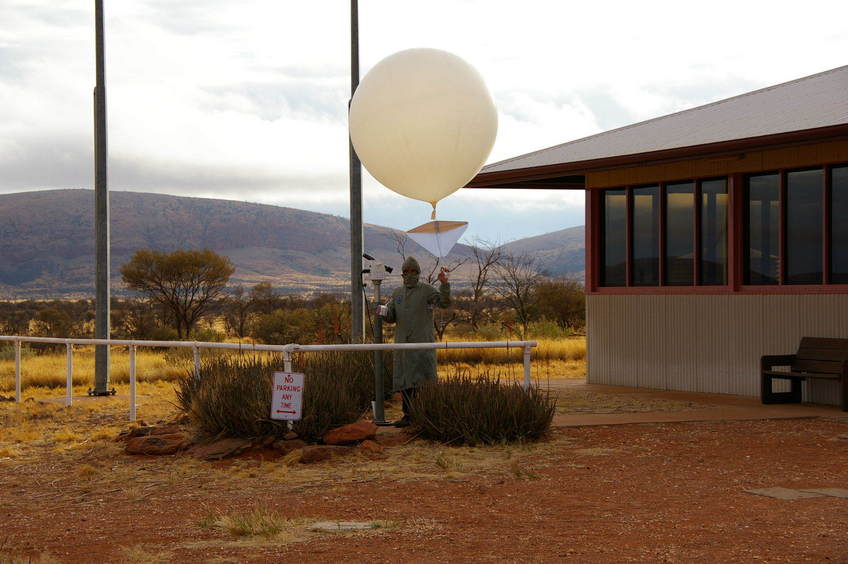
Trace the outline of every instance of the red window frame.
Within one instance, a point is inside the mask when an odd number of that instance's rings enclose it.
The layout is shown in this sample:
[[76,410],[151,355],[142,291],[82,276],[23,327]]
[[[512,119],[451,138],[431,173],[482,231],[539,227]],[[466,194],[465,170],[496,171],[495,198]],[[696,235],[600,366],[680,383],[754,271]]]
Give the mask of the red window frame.
[[[586,292],[592,294],[812,294],[848,293],[848,284],[830,284],[831,256],[831,185],[833,168],[848,166],[848,163],[838,162],[799,167],[773,168],[741,174],[721,175],[591,189],[586,191]],[[822,228],[823,280],[822,284],[785,284],[786,190],[786,174],[793,171],[819,169],[823,170]],[[744,285],[745,230],[746,190],[748,176],[778,172],[780,179],[779,245],[780,249],[779,283],[772,285]],[[666,185],[693,181],[695,188],[694,286],[664,286]],[[658,184],[661,190],[660,205],[660,277],[658,286],[632,286],[631,275],[632,238],[630,234],[632,218],[632,188]],[[700,286],[701,235],[701,182],[726,178],[728,196],[726,241],[727,283],[723,285]],[[627,213],[626,286],[600,287],[602,211],[603,192],[607,189],[625,189],[627,196]]]

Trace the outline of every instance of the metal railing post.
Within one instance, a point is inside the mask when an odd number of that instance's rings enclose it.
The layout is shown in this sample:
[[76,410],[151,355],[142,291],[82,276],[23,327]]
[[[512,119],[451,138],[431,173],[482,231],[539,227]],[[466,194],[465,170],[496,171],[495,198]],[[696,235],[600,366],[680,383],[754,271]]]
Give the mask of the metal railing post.
[[531,350],[532,350],[530,345],[525,345],[523,349],[524,384],[523,382],[524,391],[529,390],[531,383]]
[[290,351],[286,350],[285,352],[284,350],[284,368],[285,372],[292,372],[292,356]]
[[65,403],[66,407],[72,407],[73,380],[73,345],[70,343],[66,343],[66,399]]
[[17,339],[14,343],[15,347],[15,401],[19,404],[21,401],[21,382],[22,378],[21,369],[21,341]]
[[136,422],[136,345],[129,345],[129,368],[130,390],[130,422]]

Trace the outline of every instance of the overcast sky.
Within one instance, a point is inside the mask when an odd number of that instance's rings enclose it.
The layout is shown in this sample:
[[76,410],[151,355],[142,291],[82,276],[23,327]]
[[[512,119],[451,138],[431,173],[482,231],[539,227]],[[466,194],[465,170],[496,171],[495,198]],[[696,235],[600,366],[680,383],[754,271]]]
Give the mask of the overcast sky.
[[[106,29],[110,189],[220,198],[282,205],[348,216],[347,109],[349,94],[349,2],[345,0],[106,0]],[[595,2],[514,0],[360,0],[360,47],[362,76],[384,56],[415,46],[450,50],[476,67],[487,82],[499,112],[499,131],[490,162],[848,64],[848,1]],[[93,187],[91,93],[94,82],[93,0],[0,0],[0,192]],[[581,192],[462,190],[439,203],[440,218],[471,221],[467,236],[503,242],[584,223]],[[365,174],[364,218],[367,222],[407,229],[429,220],[429,205],[395,195]]]

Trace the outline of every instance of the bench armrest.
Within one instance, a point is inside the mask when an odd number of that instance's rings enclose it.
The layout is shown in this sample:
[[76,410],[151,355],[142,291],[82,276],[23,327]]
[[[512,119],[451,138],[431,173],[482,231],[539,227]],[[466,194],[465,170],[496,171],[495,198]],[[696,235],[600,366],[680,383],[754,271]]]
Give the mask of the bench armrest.
[[761,357],[760,367],[762,371],[771,369],[776,366],[791,366],[797,356],[793,354],[791,355],[766,355]]

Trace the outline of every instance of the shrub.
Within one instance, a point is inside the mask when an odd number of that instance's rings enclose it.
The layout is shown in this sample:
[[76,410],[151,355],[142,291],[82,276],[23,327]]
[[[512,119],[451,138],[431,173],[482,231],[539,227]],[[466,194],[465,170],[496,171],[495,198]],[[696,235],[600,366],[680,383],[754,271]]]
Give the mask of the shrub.
[[450,444],[491,444],[538,439],[549,430],[555,412],[556,400],[536,386],[526,391],[517,383],[506,384],[501,382],[499,377],[492,378],[487,375],[472,378],[467,370],[458,369],[453,376],[422,385],[410,403],[410,418],[422,437]]
[[570,337],[573,332],[570,328],[564,328],[560,326],[555,322],[547,319],[543,319],[530,324],[529,333],[532,339],[549,339],[553,340],[558,339],[564,339]]
[[[286,422],[270,419],[273,372],[283,369],[283,360],[280,355],[237,354],[204,359],[198,375],[189,369],[180,380],[177,392],[178,406],[187,414],[200,431],[207,434],[234,437],[283,436],[288,430]],[[352,353],[329,352],[295,354],[292,368],[306,374],[303,402],[302,419],[293,423],[293,430],[306,442],[317,442],[329,428],[354,422],[369,409],[374,396],[373,353]]]

